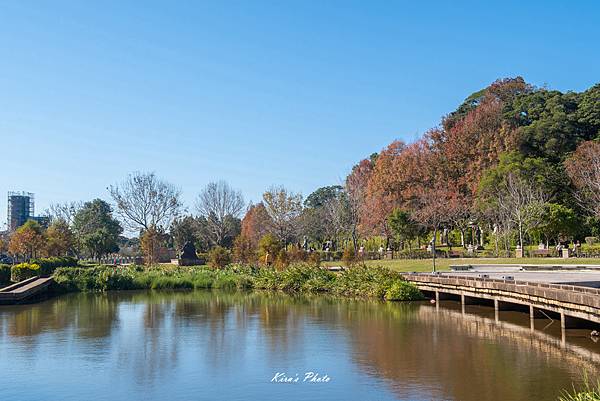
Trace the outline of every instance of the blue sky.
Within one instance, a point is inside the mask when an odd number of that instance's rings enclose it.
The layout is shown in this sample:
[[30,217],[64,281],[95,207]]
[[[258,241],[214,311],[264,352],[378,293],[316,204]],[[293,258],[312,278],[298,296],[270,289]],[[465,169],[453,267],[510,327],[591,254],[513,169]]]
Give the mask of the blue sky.
[[600,80],[600,1],[529,1],[467,2],[335,1],[145,2],[20,1],[0,1],[0,145],[3,167],[0,171],[0,220],[6,220],[6,191],[24,190],[36,193],[38,212],[54,201],[108,199],[106,187],[136,170],[150,170],[181,187],[188,207],[206,182],[223,178],[244,192],[247,200],[258,200],[265,187],[280,183],[307,196],[316,187],[339,183],[355,162],[397,139],[414,140],[469,95],[500,77],[522,75],[530,83],[562,90],[582,91]]

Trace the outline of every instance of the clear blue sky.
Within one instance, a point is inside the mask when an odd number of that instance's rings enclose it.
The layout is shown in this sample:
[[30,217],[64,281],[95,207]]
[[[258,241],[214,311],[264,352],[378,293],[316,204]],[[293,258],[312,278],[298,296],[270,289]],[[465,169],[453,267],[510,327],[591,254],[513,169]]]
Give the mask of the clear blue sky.
[[188,207],[201,188],[211,180],[224,179],[243,191],[247,200],[258,200],[265,187],[279,183],[306,195],[319,186],[339,183],[354,163],[396,139],[414,140],[470,94],[500,77],[523,75],[528,82],[561,90],[582,90],[600,81],[600,1],[475,1],[469,2],[433,1],[280,1],[264,2],[134,1],[16,1],[0,1],[0,128],[2,167],[0,171],[0,228],[5,226],[7,190],[24,190],[36,193],[38,212],[54,201],[108,199],[106,187],[135,170],[150,170],[181,187]]

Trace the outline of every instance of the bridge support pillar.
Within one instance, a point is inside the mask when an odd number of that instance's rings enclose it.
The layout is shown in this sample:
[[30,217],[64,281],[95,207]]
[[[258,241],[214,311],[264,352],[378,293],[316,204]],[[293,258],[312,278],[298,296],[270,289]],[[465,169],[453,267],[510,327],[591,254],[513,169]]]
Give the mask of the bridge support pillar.
[[496,299],[494,299],[494,306],[495,318],[495,322],[498,323],[499,321],[499,301]]
[[534,331],[535,327],[535,309],[532,304],[529,306],[530,322],[530,327],[531,331]]

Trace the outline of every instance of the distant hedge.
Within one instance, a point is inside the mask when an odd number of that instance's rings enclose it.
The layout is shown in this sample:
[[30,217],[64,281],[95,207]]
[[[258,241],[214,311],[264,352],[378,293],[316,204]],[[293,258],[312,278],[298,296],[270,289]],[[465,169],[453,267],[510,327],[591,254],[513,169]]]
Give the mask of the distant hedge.
[[6,282],[10,281],[15,282],[21,281],[36,276],[51,276],[58,267],[74,267],[78,266],[78,261],[76,258],[68,257],[51,257],[49,258],[44,258],[32,259],[26,263],[21,263],[13,266],[7,265],[1,265],[4,266],[8,266],[8,268],[0,268],[0,283],[3,283],[2,279],[7,277],[4,276],[8,274],[8,279]]
[[16,265],[12,266],[11,271],[11,280],[14,282],[18,282],[33,277],[37,276],[41,276],[41,266],[35,263],[21,263]]
[[31,263],[39,265],[41,269],[41,275],[49,275],[53,273],[56,268],[61,267],[76,267],[78,264],[78,259],[71,257],[51,257],[47,258],[43,258],[31,259],[29,263]]

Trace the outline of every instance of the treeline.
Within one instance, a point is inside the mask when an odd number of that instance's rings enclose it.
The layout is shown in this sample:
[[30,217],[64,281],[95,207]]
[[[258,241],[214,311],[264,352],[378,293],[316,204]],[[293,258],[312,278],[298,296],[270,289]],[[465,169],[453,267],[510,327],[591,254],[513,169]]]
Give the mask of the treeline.
[[[0,242],[0,253],[7,251],[18,258],[73,255],[97,258],[115,252],[142,255],[150,263],[191,252],[218,265],[234,261],[285,265],[294,260],[317,259],[325,253],[344,257],[350,262],[358,255],[369,252],[382,253],[392,249],[410,256],[435,250],[435,245],[484,247],[493,254],[509,254],[514,247],[540,243],[548,245],[577,240],[593,243],[600,230],[600,83],[581,93],[558,91],[534,87],[519,77],[500,80],[473,94],[420,139],[412,143],[394,141],[381,151],[357,163],[343,183],[317,189],[306,198],[280,185],[268,188],[259,203],[247,205],[241,193],[222,181],[210,183],[199,192],[192,210],[184,209],[180,189],[150,173],[133,172],[123,181],[109,187],[112,203],[97,199],[89,202],[54,205],[47,212],[52,221],[47,229],[31,221]],[[133,240],[125,238],[123,232],[135,233]]]
[[120,251],[120,247],[126,246],[130,240],[121,236],[123,228],[120,222],[114,217],[112,208],[107,202],[100,199],[96,199],[90,202],[59,205],[54,205],[51,211],[46,212],[51,217],[49,227],[42,226],[36,221],[30,220],[5,237],[0,239],[0,253],[5,251],[12,255],[15,261],[44,257],[80,256],[99,257],[108,253]]
[[[309,237],[309,241],[337,245],[347,241],[356,252],[395,250],[436,245],[486,247],[490,253],[511,255],[512,247],[541,243],[547,245],[579,240],[594,243],[600,232],[600,137],[600,83],[581,93],[558,91],[534,87],[519,77],[496,81],[486,88],[471,95],[454,111],[445,116],[439,124],[414,143],[395,141],[377,154],[373,154],[356,164],[342,186],[323,187],[307,197],[303,209],[297,208],[299,232]],[[242,223],[241,241],[255,248],[265,233],[275,233],[284,244],[290,239],[277,231],[269,200],[250,207]],[[297,236],[293,239],[299,244],[303,239]]]
[[347,194],[357,204],[358,230],[361,236],[380,235],[405,243],[418,235],[418,226],[435,233],[443,229],[446,234],[442,241],[465,246],[467,235],[477,235],[476,245],[491,244],[497,253],[510,250],[511,246],[538,242],[555,243],[597,235],[600,227],[600,147],[596,141],[600,134],[600,84],[580,93],[558,91],[532,87],[519,77],[496,81],[488,87],[471,95],[455,110],[442,119],[440,125],[430,130],[419,140],[411,144],[395,141],[378,154],[361,161],[353,169],[346,181]]

